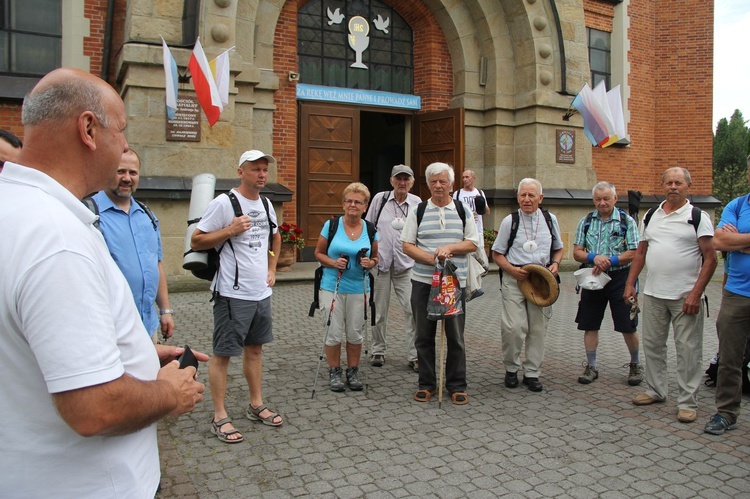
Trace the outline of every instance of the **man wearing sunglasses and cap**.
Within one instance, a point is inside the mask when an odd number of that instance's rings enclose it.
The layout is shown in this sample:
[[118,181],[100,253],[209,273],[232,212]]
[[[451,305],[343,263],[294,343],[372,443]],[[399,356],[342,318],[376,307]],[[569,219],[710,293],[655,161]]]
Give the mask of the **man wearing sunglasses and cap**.
[[414,260],[404,253],[400,237],[409,211],[417,206],[421,201],[419,197],[409,192],[414,183],[414,175],[412,169],[405,165],[397,165],[392,168],[390,180],[393,190],[380,192],[373,197],[369,209],[365,218],[377,227],[380,238],[378,251],[380,258],[377,268],[372,271],[376,278],[373,291],[376,313],[375,326],[373,330],[372,356],[369,360],[372,366],[379,367],[385,363],[386,343],[386,331],[391,290],[391,285],[405,314],[405,333],[407,345],[408,366],[418,373],[417,351],[415,345],[415,323],[410,303],[411,291],[411,277]]

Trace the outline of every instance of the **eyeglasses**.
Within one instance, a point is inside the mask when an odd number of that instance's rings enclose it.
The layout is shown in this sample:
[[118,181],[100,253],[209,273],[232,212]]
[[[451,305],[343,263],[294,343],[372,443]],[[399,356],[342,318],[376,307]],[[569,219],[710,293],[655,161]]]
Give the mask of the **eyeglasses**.
[[345,199],[347,200],[344,200],[343,204],[353,204],[359,206],[367,204],[363,201],[350,199]]

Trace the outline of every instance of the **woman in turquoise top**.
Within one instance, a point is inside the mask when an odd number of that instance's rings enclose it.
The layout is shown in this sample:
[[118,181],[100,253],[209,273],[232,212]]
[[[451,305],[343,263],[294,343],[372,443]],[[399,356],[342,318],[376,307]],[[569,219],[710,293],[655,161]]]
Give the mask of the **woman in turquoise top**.
[[[330,220],[324,224],[315,249],[315,257],[324,268],[321,286],[321,308],[331,314],[331,322],[325,344],[325,353],[329,368],[331,391],[344,392],[343,373],[341,367],[341,343],[346,333],[346,355],[347,359],[346,380],[351,390],[358,391],[363,389],[358,370],[363,338],[364,309],[369,293],[369,270],[378,265],[377,233],[371,242],[365,222],[362,218],[370,199],[369,189],[363,184],[356,181],[345,188],[343,194],[343,205],[344,215],[338,219],[337,228],[330,242],[328,241]],[[337,291],[335,306],[331,312],[331,303],[334,297],[334,291]]]

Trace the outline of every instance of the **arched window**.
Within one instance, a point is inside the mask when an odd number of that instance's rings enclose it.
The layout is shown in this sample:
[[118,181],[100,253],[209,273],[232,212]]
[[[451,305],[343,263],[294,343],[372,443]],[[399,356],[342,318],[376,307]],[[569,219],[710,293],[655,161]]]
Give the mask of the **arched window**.
[[[338,0],[311,0],[298,10],[298,50],[300,82],[309,84],[383,91],[407,94],[413,93],[413,36],[411,28],[393,8],[377,0],[357,0],[353,2]],[[356,16],[360,16],[368,22],[367,42],[360,41],[360,46],[366,44],[366,48],[361,51],[362,64],[367,68],[350,67],[357,59],[355,50],[349,44],[349,21]]]

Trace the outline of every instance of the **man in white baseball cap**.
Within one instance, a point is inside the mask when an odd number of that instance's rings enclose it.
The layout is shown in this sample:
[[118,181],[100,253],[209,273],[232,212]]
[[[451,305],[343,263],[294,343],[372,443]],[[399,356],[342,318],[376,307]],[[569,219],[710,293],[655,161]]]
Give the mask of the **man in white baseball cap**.
[[195,252],[215,248],[220,251],[220,264],[212,285],[214,292],[214,319],[213,352],[209,366],[209,378],[214,410],[211,431],[220,441],[230,444],[240,443],[244,437],[233,424],[225,405],[228,365],[232,357],[242,356],[244,373],[249,389],[249,404],[245,414],[250,420],[274,427],[282,426],[283,418],[264,404],[262,394],[262,346],[273,341],[271,300],[272,288],[276,279],[276,268],[281,242],[276,214],[271,203],[260,194],[268,179],[268,165],[276,159],[258,150],[250,150],[241,155],[238,168],[239,187],[232,189],[228,195],[221,194],[210,203],[191,238],[191,247]]
[[243,153],[240,158],[238,166],[242,167],[243,163],[248,162],[255,162],[261,159],[265,159],[269,163],[277,163],[274,157],[266,154],[259,150],[248,150]]

